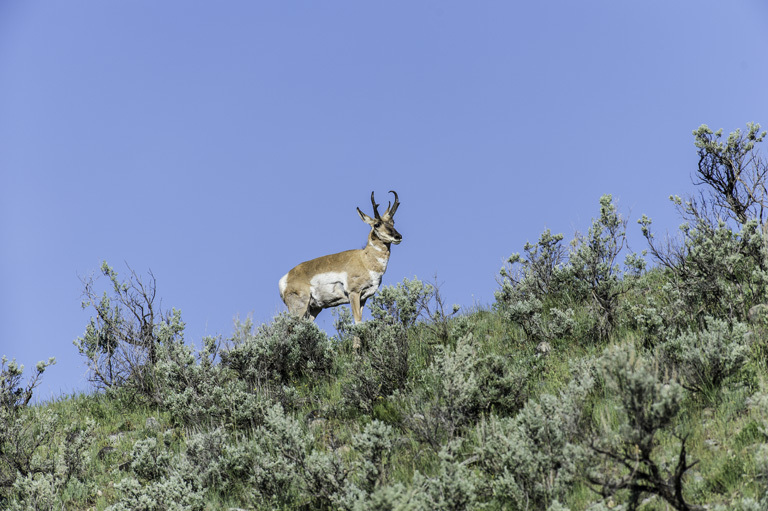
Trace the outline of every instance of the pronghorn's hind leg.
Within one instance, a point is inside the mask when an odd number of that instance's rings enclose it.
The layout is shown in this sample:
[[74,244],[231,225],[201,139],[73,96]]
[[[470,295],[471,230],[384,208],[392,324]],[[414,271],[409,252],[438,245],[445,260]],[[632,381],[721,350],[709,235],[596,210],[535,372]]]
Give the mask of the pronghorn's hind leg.
[[[294,316],[302,318],[309,317],[311,313],[309,305],[310,297],[309,295],[304,296],[298,293],[289,293],[284,296],[284,301],[289,310],[289,313]],[[314,320],[314,316],[310,317]]]

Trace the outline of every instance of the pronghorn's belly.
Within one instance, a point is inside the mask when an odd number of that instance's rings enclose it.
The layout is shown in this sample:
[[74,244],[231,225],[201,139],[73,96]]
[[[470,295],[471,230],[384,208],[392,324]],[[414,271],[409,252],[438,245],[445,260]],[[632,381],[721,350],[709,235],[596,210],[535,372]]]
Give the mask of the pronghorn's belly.
[[310,306],[318,308],[326,308],[348,303],[350,302],[349,296],[348,277],[346,272],[326,272],[314,276],[310,281]]

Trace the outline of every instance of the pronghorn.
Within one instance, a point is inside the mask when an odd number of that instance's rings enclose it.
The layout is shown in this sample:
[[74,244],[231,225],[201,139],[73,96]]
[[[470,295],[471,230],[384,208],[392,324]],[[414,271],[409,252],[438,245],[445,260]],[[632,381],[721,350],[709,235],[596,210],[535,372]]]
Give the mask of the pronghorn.
[[389,191],[395,195],[394,203],[388,207],[384,214],[380,215],[372,191],[371,200],[373,206],[374,218],[370,217],[357,208],[360,218],[371,227],[366,247],[324,256],[301,263],[292,269],[279,280],[279,289],[281,297],[292,315],[314,319],[323,309],[343,304],[350,303],[355,323],[360,323],[362,318],[362,308],[368,298],[377,291],[389,260],[391,244],[399,244],[403,237],[395,230],[393,217],[400,204],[396,192]]

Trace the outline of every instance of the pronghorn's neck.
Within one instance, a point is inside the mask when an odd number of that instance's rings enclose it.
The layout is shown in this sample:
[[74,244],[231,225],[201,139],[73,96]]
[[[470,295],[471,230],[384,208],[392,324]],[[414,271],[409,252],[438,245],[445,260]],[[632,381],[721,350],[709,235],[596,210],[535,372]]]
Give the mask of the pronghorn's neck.
[[373,230],[369,234],[367,243],[363,251],[366,255],[366,259],[374,260],[379,264],[383,266],[382,272],[385,270],[390,256],[390,244],[383,241],[377,236]]

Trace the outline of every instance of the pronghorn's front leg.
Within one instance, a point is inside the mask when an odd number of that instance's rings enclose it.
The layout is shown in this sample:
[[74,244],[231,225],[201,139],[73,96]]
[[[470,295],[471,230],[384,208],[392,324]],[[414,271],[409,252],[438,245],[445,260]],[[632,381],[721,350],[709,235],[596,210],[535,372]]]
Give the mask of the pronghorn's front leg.
[[361,323],[362,319],[362,308],[360,296],[360,292],[353,292],[349,294],[350,298],[350,303],[352,310],[353,315],[355,324]]
[[[350,295],[350,303],[352,310],[354,320],[355,324],[359,324],[362,320],[362,313],[361,296],[359,292],[351,292]],[[361,339],[356,335],[352,339],[353,349],[358,350],[361,346]]]

